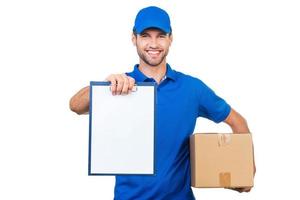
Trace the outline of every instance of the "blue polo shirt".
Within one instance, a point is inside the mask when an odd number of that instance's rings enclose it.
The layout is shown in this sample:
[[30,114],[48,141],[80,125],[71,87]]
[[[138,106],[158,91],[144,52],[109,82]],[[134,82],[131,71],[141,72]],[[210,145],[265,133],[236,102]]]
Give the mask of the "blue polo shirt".
[[[167,64],[167,69],[165,79],[157,85],[156,113],[155,160],[156,170],[154,175],[120,175],[116,176],[116,183],[114,193],[114,200],[191,200],[195,199],[191,188],[189,142],[189,136],[193,133],[195,126],[197,117],[204,117],[218,123],[226,119],[230,111],[230,107],[223,99],[219,97],[207,86],[201,80],[171,69],[170,65]],[[135,64],[134,71],[125,74],[134,78],[136,82],[155,82],[155,80],[146,76],[139,69]]]

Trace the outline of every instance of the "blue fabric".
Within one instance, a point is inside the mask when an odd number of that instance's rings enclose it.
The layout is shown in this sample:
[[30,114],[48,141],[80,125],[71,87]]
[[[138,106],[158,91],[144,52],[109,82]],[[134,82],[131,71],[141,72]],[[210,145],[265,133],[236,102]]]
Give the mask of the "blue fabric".
[[171,24],[170,19],[168,13],[164,10],[158,7],[152,6],[141,9],[136,16],[135,23],[133,29],[133,31],[137,33],[138,34],[140,34],[145,30],[149,28],[157,28],[165,32],[166,33],[170,33],[171,31]]
[[[116,176],[115,195],[115,200],[191,200],[195,199],[190,185],[191,179],[190,175],[189,144],[189,136],[193,133],[197,117],[204,117],[218,123],[226,119],[230,111],[230,107],[223,99],[219,97],[208,87],[203,82],[196,78],[171,69],[170,65],[167,65],[166,79],[161,82],[157,87],[156,118],[155,155],[156,174],[154,176],[144,175],[122,175]],[[146,77],[143,73],[139,71],[137,64],[133,71],[126,74],[132,77],[138,82],[154,81],[154,79]]]

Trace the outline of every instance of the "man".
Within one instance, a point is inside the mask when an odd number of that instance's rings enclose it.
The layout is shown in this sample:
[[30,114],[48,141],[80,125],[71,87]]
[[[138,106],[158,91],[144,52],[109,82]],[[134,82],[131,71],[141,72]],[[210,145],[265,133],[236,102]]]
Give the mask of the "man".
[[[157,169],[155,176],[116,176],[115,195],[115,200],[131,200],[135,199],[148,200],[188,200],[195,199],[190,184],[189,136],[193,133],[197,117],[204,117],[218,123],[223,121],[229,125],[234,133],[250,133],[245,119],[226,103],[223,99],[219,97],[207,86],[202,81],[198,79],[173,70],[170,65],[166,63],[166,58],[168,51],[173,39],[171,26],[169,15],[163,10],[157,7],[152,6],[140,10],[136,17],[132,37],[132,42],[136,47],[139,58],[139,64],[135,65],[132,72],[124,74],[112,74],[105,79],[111,83],[111,87],[112,95],[129,95],[133,88],[135,82],[157,82],[156,123],[157,127],[156,138],[156,152],[155,156]],[[70,106],[71,110],[79,114],[83,114],[89,112],[89,87],[85,87],[72,97],[70,101]],[[250,191],[251,188],[235,188],[239,192]]]

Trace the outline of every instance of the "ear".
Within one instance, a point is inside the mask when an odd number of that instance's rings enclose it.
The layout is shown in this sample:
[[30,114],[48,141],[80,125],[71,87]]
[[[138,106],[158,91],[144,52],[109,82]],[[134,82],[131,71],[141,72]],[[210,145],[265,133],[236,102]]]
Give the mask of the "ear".
[[136,43],[137,37],[133,32],[132,35],[132,39],[131,37],[133,45],[136,46]]
[[170,42],[170,47],[173,41],[173,33],[169,36]]

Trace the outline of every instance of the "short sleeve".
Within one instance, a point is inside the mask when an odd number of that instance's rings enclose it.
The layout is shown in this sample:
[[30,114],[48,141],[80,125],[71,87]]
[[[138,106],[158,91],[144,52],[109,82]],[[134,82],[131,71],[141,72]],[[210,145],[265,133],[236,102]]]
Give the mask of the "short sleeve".
[[198,84],[197,85],[197,92],[199,100],[198,113],[198,117],[203,117],[211,120],[217,123],[221,122],[225,120],[229,114],[231,109],[230,105],[223,99],[217,95],[216,96],[215,92],[201,81],[199,80]]

